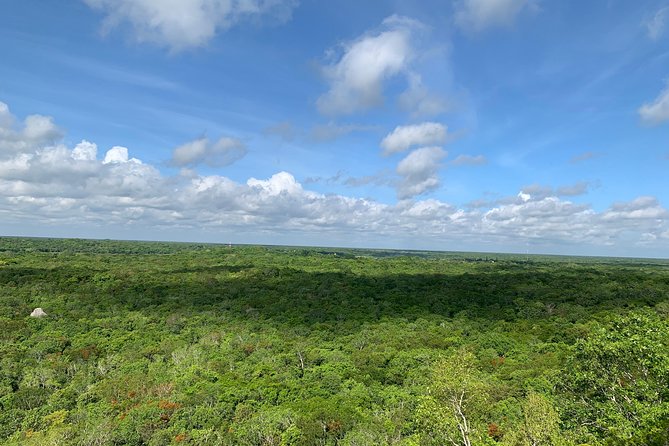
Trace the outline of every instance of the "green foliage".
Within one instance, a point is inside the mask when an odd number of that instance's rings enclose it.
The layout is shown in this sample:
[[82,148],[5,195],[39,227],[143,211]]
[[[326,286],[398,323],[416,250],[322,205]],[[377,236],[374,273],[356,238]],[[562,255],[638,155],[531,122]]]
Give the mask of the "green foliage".
[[564,390],[568,425],[575,429],[580,425],[592,426],[589,430],[592,435],[607,438],[610,444],[666,444],[669,440],[669,319],[651,311],[636,311],[623,317],[617,317],[594,331],[591,336],[578,342],[574,347],[574,353],[564,373],[562,384]]
[[[316,249],[80,240],[0,238],[0,445],[426,445],[435,444],[508,445],[617,444],[662,445],[669,441],[669,262],[655,261],[534,257],[475,254]],[[28,316],[35,307],[43,307],[49,316],[38,320]]]

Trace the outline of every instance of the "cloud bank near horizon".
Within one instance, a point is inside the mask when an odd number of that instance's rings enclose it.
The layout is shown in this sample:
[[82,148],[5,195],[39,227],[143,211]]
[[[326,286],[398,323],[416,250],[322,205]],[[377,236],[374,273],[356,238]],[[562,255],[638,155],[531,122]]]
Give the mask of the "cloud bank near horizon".
[[[84,140],[72,147],[63,144],[62,133],[50,116],[32,115],[19,122],[5,103],[0,103],[0,214],[6,224],[25,222],[46,225],[89,225],[103,229],[111,225],[163,229],[205,228],[214,231],[274,234],[279,241],[285,233],[330,233],[361,245],[371,236],[403,239],[410,237],[435,248],[454,245],[521,246],[531,243],[593,247],[594,251],[618,244],[633,246],[655,245],[669,247],[669,211],[653,196],[640,196],[630,201],[613,203],[605,210],[597,211],[588,205],[574,203],[566,198],[584,193],[588,185],[580,184],[555,188],[528,185],[515,197],[507,197],[472,209],[433,199],[414,199],[415,191],[410,190],[395,203],[384,203],[361,197],[319,193],[306,189],[290,172],[280,171],[265,179],[250,178],[244,183],[219,175],[201,175],[189,169],[189,174],[166,175],[156,167],[131,156],[131,150],[120,145],[101,152],[95,143]],[[397,172],[406,181],[399,188],[432,187],[434,180],[435,165],[447,155],[439,146],[416,149],[398,164]],[[205,148],[184,148],[182,164],[191,164],[219,145],[223,151],[234,145],[227,138],[223,143],[199,142]]]

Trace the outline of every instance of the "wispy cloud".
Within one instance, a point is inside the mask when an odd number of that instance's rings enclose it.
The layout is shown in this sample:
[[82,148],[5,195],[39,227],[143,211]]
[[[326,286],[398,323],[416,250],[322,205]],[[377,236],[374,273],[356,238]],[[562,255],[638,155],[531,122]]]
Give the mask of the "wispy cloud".
[[428,145],[438,145],[446,143],[447,133],[447,127],[442,124],[434,122],[423,122],[425,123],[402,126],[398,126],[382,140],[380,144],[385,155],[402,152],[413,146]]
[[263,130],[263,134],[270,136],[278,137],[280,139],[287,142],[290,142],[294,140],[296,136],[296,130],[293,124],[289,121],[283,121],[274,125],[267,127]]
[[81,74],[85,74],[100,80],[113,83],[125,84],[138,87],[162,90],[176,90],[182,88],[180,84],[163,76],[150,73],[142,72],[94,59],[85,58],[59,53],[48,56],[56,63],[67,65],[74,70]]
[[482,155],[478,155],[474,156],[470,155],[462,154],[457,156],[454,160],[452,160],[449,164],[453,166],[464,166],[468,165],[471,166],[484,165],[488,163],[488,161],[486,157]]
[[140,42],[149,42],[168,47],[173,51],[180,51],[188,48],[201,47],[211,40],[217,33],[224,31],[250,18],[269,18],[275,21],[283,22],[289,20],[296,1],[290,0],[257,1],[197,0],[170,2],[162,0],[84,0],[90,7],[103,12],[106,16],[103,23],[102,32],[106,33],[123,25],[128,24],[134,38]]
[[170,164],[179,167],[194,167],[198,165],[206,165],[212,167],[222,167],[227,166],[237,161],[242,158],[247,154],[248,150],[245,143],[237,138],[226,137],[222,137],[213,142],[206,138],[200,138],[176,147],[173,152]]
[[339,138],[354,132],[364,132],[375,131],[379,129],[379,127],[375,126],[355,124],[339,124],[332,122],[331,123],[315,125],[309,133],[308,138],[309,141],[319,143],[333,141]]
[[647,33],[648,37],[652,40],[657,40],[664,34],[666,25],[667,18],[669,15],[669,5],[661,8],[648,20],[644,23]]
[[487,29],[497,27],[510,26],[521,12],[526,9],[533,9],[537,7],[532,0],[460,0],[456,3],[455,18],[456,24],[464,31],[468,33],[475,33],[483,31]]
[[662,90],[656,99],[652,102],[643,104],[638,110],[638,112],[643,122],[653,125],[663,123],[661,122],[669,121],[669,85],[663,90]]
[[399,103],[402,109],[409,112],[413,117],[422,117],[439,115],[447,111],[448,107],[446,100],[442,97],[428,90],[425,86],[420,75],[411,71],[408,75],[409,87],[399,97]]
[[589,151],[587,151],[576,155],[571,158],[570,157],[569,163],[572,164],[576,164],[589,160],[599,157],[601,154],[595,152]]

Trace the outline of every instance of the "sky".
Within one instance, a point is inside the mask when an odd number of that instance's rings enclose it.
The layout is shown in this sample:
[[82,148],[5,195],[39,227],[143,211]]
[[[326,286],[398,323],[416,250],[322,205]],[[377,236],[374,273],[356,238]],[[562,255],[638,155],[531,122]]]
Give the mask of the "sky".
[[0,2],[0,235],[163,240],[298,245],[652,257],[669,257],[669,2],[652,0],[426,0],[422,1],[214,0],[24,0]]

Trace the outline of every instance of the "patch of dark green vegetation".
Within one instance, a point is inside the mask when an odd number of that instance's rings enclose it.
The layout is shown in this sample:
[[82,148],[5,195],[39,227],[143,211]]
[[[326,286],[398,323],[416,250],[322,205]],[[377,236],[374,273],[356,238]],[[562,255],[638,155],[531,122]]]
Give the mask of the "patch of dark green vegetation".
[[[0,444],[13,445],[445,445],[666,445],[669,441],[669,262],[664,260],[595,258],[290,247],[263,247],[176,243],[0,238]],[[30,312],[43,307],[47,317],[31,319]]]

